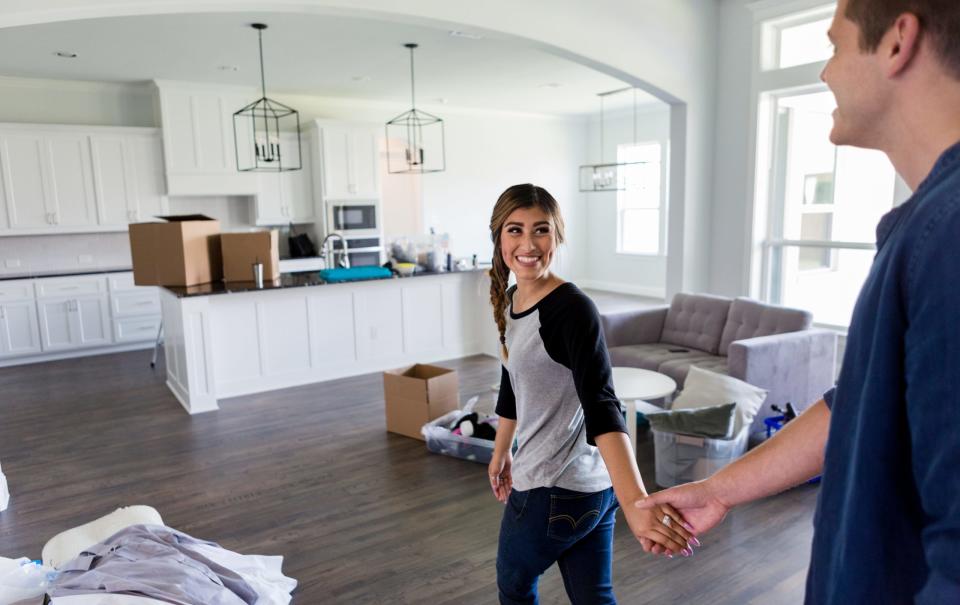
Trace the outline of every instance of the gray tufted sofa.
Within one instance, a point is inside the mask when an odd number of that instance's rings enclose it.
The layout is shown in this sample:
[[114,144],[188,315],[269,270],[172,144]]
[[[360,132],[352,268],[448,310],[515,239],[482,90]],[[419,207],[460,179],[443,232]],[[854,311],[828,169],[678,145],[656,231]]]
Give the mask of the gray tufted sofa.
[[689,368],[693,365],[732,376],[768,390],[769,394],[753,425],[754,430],[762,429],[762,419],[772,414],[770,405],[791,402],[800,410],[817,401],[834,382],[836,350],[836,335],[832,331],[811,328],[812,315],[805,311],[765,304],[746,298],[731,299],[717,296],[679,293],[675,295],[669,307],[605,314],[601,318],[612,364],[616,366],[636,367],[657,371],[672,377],[681,388]]

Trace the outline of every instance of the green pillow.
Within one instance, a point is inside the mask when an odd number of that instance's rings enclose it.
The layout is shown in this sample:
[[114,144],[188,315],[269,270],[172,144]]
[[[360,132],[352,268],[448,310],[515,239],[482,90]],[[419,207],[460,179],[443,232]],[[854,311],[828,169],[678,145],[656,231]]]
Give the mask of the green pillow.
[[728,439],[733,438],[733,433],[737,407],[735,402],[713,406],[689,409],[674,410],[644,414],[652,428],[662,432],[679,433],[709,438]]

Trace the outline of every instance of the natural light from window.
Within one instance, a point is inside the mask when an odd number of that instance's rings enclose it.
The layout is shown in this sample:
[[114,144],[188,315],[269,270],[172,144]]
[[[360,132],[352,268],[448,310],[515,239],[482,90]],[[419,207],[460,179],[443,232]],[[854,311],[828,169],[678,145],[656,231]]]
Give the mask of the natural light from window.
[[619,254],[658,255],[662,253],[661,178],[661,143],[619,144],[617,151],[617,162],[629,164],[619,169],[624,171],[625,189],[617,191],[617,217],[618,227],[617,250]]
[[778,59],[776,67],[785,68],[828,60],[832,53],[832,48],[826,35],[833,17],[828,17],[796,25],[786,26],[779,30],[779,36]]
[[776,139],[782,142],[775,154],[774,169],[774,203],[782,220],[771,226],[773,244],[770,251],[770,296],[773,302],[811,310],[817,323],[841,326],[848,324],[856,298],[872,263],[876,224],[894,206],[896,174],[883,153],[845,146],[837,147],[828,142],[835,102],[831,93],[825,91],[777,98],[776,103]]

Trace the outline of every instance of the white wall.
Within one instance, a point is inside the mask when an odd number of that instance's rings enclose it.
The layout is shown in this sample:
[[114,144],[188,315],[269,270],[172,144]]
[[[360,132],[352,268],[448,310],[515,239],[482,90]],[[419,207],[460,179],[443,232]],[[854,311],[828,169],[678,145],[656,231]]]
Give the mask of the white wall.
[[0,122],[99,125],[139,127],[158,127],[154,106],[155,93],[149,85],[136,85],[4,77],[0,76]]
[[712,227],[709,290],[714,293],[729,296],[748,295],[750,289],[747,272],[749,262],[752,214],[753,170],[748,161],[753,155],[750,148],[754,140],[755,118],[751,94],[754,57],[753,13],[747,6],[750,0],[720,0],[716,111],[716,127],[714,157],[714,177],[712,191]]
[[[617,253],[617,192],[599,192],[585,194],[584,209],[587,225],[587,241],[588,251],[583,271],[584,285],[597,289],[646,295],[660,298],[665,297],[667,264],[667,256],[642,256]],[[670,108],[665,105],[638,109],[636,134],[638,142],[658,141],[664,150],[668,150],[670,131]],[[617,145],[634,142],[633,113],[618,113],[604,120],[604,148],[602,159],[607,162],[616,162]],[[597,163],[601,161],[599,116],[589,121],[586,163]],[[668,182],[664,182],[660,184],[665,191]]]

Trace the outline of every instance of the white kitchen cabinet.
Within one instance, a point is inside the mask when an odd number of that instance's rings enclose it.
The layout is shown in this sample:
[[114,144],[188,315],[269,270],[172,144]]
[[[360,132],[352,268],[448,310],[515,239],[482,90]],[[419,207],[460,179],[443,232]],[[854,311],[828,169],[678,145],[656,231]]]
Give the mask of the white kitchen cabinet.
[[321,141],[320,147],[323,176],[323,199],[333,201],[340,200],[379,199],[379,160],[378,139],[381,132],[370,125],[332,122],[317,122]]
[[419,354],[442,350],[444,345],[443,331],[444,321],[444,301],[442,284],[435,281],[418,285],[412,285],[402,289],[402,304],[404,352],[408,354]]
[[354,314],[356,330],[356,347],[358,360],[367,361],[401,356],[404,352],[402,306],[401,291],[397,288],[376,288],[378,289],[361,290],[354,292]]
[[[0,308],[0,358],[40,353],[41,349],[36,305],[32,295],[32,288],[28,287],[23,288],[18,292],[16,283],[0,283]],[[22,283],[29,287],[29,281]]]
[[100,225],[122,225],[147,220],[165,213],[166,205],[163,182],[161,146],[159,135],[105,134],[90,136],[91,152],[99,221]]
[[59,351],[108,344],[112,342],[111,326],[107,296],[103,295],[88,295],[68,298],[38,300],[37,304],[42,342],[43,351]]
[[9,226],[11,230],[20,229],[47,228],[52,225],[45,174],[46,155],[43,135],[34,133],[25,132],[21,133],[0,133],[0,166]]
[[258,191],[257,173],[239,172],[237,168],[237,154],[247,158],[252,149],[252,138],[247,130],[247,122],[239,122],[236,137],[239,147],[235,146],[233,113],[257,98],[256,91],[222,87],[211,87],[192,83],[157,81],[159,99],[168,194],[173,195],[256,195]]
[[94,346],[111,344],[112,337],[106,277],[101,276],[79,276],[37,280],[36,287],[38,316],[43,351],[59,351]]
[[50,204],[54,225],[61,227],[84,227],[97,225],[97,218],[91,159],[88,136],[81,133],[48,134],[46,142],[49,165],[49,176],[51,199]]
[[166,204],[159,133],[152,129],[18,124],[2,124],[0,130],[0,204],[6,208],[6,220],[0,221],[0,235],[114,231],[124,229],[128,223],[165,213]]
[[[314,193],[311,172],[312,165],[310,148],[305,139],[301,146],[301,170],[278,172],[258,172],[259,186],[256,201],[256,224],[261,226],[282,225],[293,223],[312,223],[316,221]],[[284,134],[281,138],[281,149],[282,157],[289,157],[296,153],[297,137],[291,134]]]

